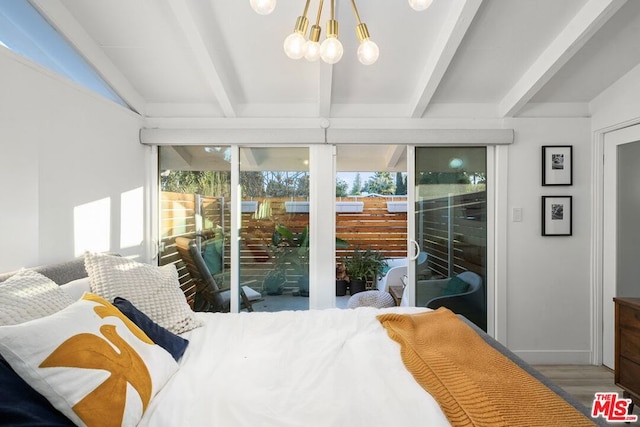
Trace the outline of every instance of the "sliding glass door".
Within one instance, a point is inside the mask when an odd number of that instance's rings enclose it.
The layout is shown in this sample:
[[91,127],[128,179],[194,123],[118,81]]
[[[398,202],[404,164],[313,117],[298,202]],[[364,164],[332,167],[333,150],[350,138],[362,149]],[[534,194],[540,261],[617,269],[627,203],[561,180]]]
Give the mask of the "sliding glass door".
[[262,294],[263,300],[253,308],[257,311],[305,310],[309,308],[309,209],[310,205],[309,176],[309,149],[296,147],[271,148],[240,147],[239,152],[241,199],[239,229],[239,266],[240,286],[256,290]]
[[415,301],[416,306],[428,306],[434,308],[443,305],[467,316],[479,326],[486,330],[487,224],[487,156],[485,147],[415,147],[414,189],[415,211],[414,240],[426,260],[416,266],[414,271]]

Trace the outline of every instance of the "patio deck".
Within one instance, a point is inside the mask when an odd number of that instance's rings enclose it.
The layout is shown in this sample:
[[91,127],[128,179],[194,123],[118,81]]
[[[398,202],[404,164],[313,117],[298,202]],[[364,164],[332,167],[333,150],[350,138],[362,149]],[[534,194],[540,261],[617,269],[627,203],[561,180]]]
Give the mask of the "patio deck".
[[[254,311],[259,312],[270,312],[290,310],[307,310],[309,306],[309,297],[295,296],[291,293],[285,293],[281,295],[265,295],[263,301],[253,304]],[[340,297],[336,297],[336,307],[339,308],[346,309],[350,295]]]

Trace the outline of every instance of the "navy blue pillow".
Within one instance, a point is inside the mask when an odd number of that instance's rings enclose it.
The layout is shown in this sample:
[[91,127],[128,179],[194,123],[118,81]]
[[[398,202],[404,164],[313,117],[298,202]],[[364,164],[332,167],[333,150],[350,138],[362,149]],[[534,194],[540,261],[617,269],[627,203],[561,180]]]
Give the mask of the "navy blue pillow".
[[17,374],[13,370],[4,358],[0,357],[0,424],[5,425],[19,427],[71,427],[76,426],[68,418],[52,406],[49,401],[30,386]]
[[132,303],[125,299],[120,297],[116,297],[113,303],[121,312],[135,324],[155,343],[163,348],[171,354],[173,358],[177,361],[182,357],[189,343],[189,341],[171,332],[155,323],[145,314],[136,308]]

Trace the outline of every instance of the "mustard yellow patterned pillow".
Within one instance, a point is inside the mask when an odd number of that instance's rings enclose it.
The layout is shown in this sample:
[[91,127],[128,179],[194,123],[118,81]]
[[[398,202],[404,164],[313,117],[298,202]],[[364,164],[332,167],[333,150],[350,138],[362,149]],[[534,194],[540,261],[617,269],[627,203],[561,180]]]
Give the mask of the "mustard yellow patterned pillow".
[[138,423],[150,401],[177,369],[178,365],[169,353],[155,344],[135,325],[110,303],[94,294],[87,293],[81,299],[64,309],[50,316],[15,325],[0,327],[0,353],[21,377],[75,423],[81,426],[134,426]]

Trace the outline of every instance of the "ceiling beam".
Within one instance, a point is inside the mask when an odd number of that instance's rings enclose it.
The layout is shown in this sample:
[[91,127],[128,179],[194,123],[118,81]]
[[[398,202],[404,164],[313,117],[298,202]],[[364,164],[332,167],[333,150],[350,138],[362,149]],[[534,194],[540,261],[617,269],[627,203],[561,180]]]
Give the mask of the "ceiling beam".
[[227,91],[215,64],[210,51],[207,46],[190,11],[188,6],[184,0],[170,0],[168,3],[175,16],[176,20],[186,37],[188,43],[207,83],[211,89],[226,117],[237,117],[236,109]]
[[245,165],[245,169],[254,169],[260,165],[255,155],[255,151],[249,147],[245,147],[240,151],[241,157],[240,163]]
[[177,153],[177,155],[185,161],[187,165],[191,166],[191,165],[193,158],[192,156],[185,147],[179,146],[172,146],[174,147],[170,147]]
[[499,105],[499,114],[503,117],[512,117],[517,114],[528,101],[564,66],[579,49],[583,47],[594,34],[625,4],[628,0],[589,0],[568,24],[550,44],[501,101]]
[[31,2],[38,10],[60,33],[64,35],[74,47],[87,61],[119,96],[137,113],[144,116],[146,103],[144,99],[114,64],[97,43],[88,34],[63,4],[58,0],[31,0]]
[[416,94],[411,102],[411,118],[418,118],[422,117],[454,56],[480,7],[482,0],[459,0],[452,3],[448,18],[444,23],[421,75],[420,81],[415,91]]
[[391,145],[388,149],[386,155],[386,164],[388,168],[394,168],[402,158],[405,150],[405,145]]

